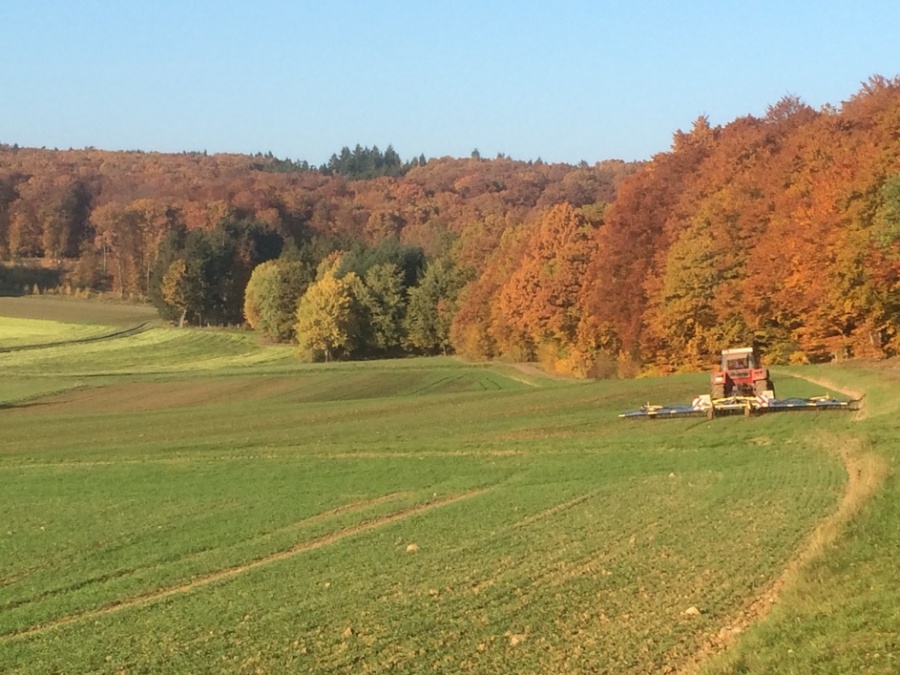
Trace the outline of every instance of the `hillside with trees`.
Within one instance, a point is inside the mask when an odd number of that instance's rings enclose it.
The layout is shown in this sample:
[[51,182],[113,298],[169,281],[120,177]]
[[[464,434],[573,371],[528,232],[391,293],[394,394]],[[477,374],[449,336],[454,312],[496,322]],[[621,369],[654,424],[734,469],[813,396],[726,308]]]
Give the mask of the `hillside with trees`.
[[883,357],[897,354],[900,303],[900,80],[873,78],[843,106],[815,111],[791,96],[769,107],[765,118],[745,117],[719,128],[700,117],[689,132],[676,134],[671,152],[656,157],[641,173],[624,182],[599,231],[582,291],[581,315],[586,324],[576,347],[589,352],[598,347],[663,367],[693,367],[707,363],[719,347],[755,339],[772,362],[815,362],[852,357]]
[[582,376],[628,376],[645,369],[664,371],[707,367],[721,347],[756,341],[771,364],[897,355],[900,320],[900,80],[872,77],[848,102],[815,110],[793,96],[772,104],[763,117],[746,116],[719,127],[700,116],[690,130],[675,132],[671,149],[642,164],[611,161],[576,166],[480,157],[402,160],[393,149],[345,148],[320,168],[268,155],[173,154],[0,147],[0,290],[32,290],[22,266],[55,271],[58,288],[100,290],[124,297],[152,299],[164,317],[176,323],[230,325],[247,323],[268,340],[293,341],[310,360],[456,352],[469,359],[539,360],[556,370]]

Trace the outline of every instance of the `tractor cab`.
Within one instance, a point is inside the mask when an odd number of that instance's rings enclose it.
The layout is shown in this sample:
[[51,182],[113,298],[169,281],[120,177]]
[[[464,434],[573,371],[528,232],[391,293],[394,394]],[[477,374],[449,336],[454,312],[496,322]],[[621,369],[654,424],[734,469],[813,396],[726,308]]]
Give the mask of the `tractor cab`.
[[735,396],[758,396],[769,390],[774,398],[774,386],[769,378],[768,370],[761,367],[757,352],[753,347],[742,347],[722,350],[721,358],[721,369],[712,375],[711,398],[716,399]]
[[758,361],[757,356],[753,348],[735,348],[723,350],[721,361],[721,370],[726,372],[744,370],[751,368],[758,368]]

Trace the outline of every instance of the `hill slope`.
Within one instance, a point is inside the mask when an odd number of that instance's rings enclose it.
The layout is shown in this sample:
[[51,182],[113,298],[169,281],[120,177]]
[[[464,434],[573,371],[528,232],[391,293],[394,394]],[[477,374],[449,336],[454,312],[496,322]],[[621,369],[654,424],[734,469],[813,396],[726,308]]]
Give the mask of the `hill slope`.
[[[152,342],[164,336],[170,348],[156,350],[132,337],[6,354],[0,360],[4,387],[45,380],[65,391],[50,395],[9,396],[0,414],[0,473],[7,488],[0,512],[9,528],[0,542],[0,662],[7,672],[97,672],[225,669],[306,670],[321,672],[471,670],[648,672],[704,664],[715,672],[769,672],[789,640],[803,640],[815,626],[829,648],[797,654],[798,671],[873,663],[870,649],[891,647],[892,567],[874,543],[892,543],[893,475],[873,500],[847,505],[860,484],[846,465],[877,479],[879,465],[865,458],[884,455],[895,397],[883,371],[828,370],[834,378],[881,388],[862,423],[840,413],[632,423],[615,416],[638,402],[689,400],[705,383],[705,376],[593,383],[524,379],[506,367],[467,365],[447,359],[302,366],[283,349],[257,345],[243,332],[153,329],[140,334]],[[734,625],[775,587],[782,593],[775,611],[727,652],[725,664],[705,661],[722,629]],[[786,393],[815,393],[819,387],[784,376],[778,386]],[[856,564],[865,569],[867,590],[847,581]]]

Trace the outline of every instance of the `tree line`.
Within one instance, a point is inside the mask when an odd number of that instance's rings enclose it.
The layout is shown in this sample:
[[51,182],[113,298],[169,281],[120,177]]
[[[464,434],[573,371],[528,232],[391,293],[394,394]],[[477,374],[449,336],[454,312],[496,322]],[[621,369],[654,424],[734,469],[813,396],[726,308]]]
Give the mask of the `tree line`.
[[550,368],[583,376],[627,376],[647,369],[663,371],[707,367],[722,347],[755,342],[772,364],[897,354],[900,309],[900,80],[873,76],[848,102],[815,110],[790,95],[770,106],[763,117],[746,116],[713,128],[704,116],[673,136],[672,147],[645,163],[549,164],[478,156],[401,162],[392,149],[345,148],[328,169],[259,170],[274,159],[261,156],[57,151],[0,146],[0,255],[8,259],[44,258],[65,271],[66,282],[154,300],[165,317],[181,323],[248,323],[268,339],[293,341],[307,358],[324,359],[453,352],[475,359],[541,360]]
[[845,358],[895,356],[900,345],[900,79],[874,77],[839,108],[827,106],[817,112],[792,95],[769,107],[764,118],[744,117],[717,128],[700,116],[689,131],[675,133],[672,148],[618,184],[616,197],[603,212],[600,225],[594,226],[577,210],[560,205],[533,222],[505,232],[477,278],[464,291],[450,332],[455,349],[472,358],[540,359],[562,370],[583,375],[608,376],[709,367],[723,347],[755,343],[771,363],[819,362]]
[[417,166],[424,165],[427,161],[423,155],[404,162],[391,144],[382,152],[376,145],[371,148],[357,144],[352,151],[348,146],[344,146],[339,153],[333,153],[328,162],[316,167],[304,160],[295,160],[275,157],[272,152],[254,154],[249,168],[256,170],[282,173],[316,171],[326,175],[339,175],[352,180],[377,178],[383,176],[399,177]]

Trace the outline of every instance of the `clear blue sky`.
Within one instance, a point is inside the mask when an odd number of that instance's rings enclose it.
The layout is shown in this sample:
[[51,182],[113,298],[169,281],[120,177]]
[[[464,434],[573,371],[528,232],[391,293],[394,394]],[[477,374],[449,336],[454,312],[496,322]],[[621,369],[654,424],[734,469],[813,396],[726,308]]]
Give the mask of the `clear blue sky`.
[[592,163],[606,158],[645,159],[670,148],[673,131],[689,128],[700,114],[719,125],[746,114],[761,115],[784,95],[792,93],[814,107],[846,101],[873,73],[892,77],[900,73],[900,2],[892,1],[570,0],[0,0],[1,87],[0,141],[27,146],[253,153],[259,151],[320,164],[344,145],[393,146],[402,157],[468,156],[475,147],[487,158],[501,152],[517,159]]

